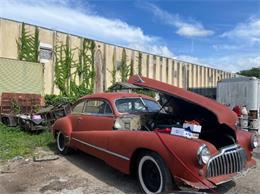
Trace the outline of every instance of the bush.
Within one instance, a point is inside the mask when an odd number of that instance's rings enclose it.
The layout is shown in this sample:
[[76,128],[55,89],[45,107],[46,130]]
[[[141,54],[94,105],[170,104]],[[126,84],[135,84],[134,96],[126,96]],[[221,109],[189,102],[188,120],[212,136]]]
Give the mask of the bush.
[[45,98],[44,96],[46,106],[47,106],[51,105],[56,106],[60,104],[72,103],[73,104],[78,98],[79,97],[69,96],[70,97],[59,95],[45,95]]

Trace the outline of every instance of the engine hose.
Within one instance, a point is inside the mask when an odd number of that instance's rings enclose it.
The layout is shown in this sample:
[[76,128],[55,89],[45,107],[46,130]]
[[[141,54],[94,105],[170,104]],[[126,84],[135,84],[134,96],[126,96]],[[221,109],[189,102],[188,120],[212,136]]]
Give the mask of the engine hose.
[[201,179],[193,173],[193,171],[180,159],[176,153],[171,150],[170,149],[165,143],[161,137],[158,131],[155,131],[156,134],[163,145],[170,153],[173,156],[182,164],[184,168],[190,172],[192,176],[198,180],[205,186],[214,193],[218,193],[214,190],[207,184]]

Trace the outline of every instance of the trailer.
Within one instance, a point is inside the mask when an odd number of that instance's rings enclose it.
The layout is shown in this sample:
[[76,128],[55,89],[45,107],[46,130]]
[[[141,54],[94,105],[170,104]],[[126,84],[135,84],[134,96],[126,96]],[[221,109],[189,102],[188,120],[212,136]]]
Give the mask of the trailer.
[[256,130],[260,131],[260,79],[253,77],[244,77],[239,77],[226,79],[219,81],[217,85],[217,101],[228,106],[232,109],[236,106],[241,106],[239,107],[245,106],[248,112],[248,118],[244,116],[239,119],[240,126],[246,129],[252,130]]

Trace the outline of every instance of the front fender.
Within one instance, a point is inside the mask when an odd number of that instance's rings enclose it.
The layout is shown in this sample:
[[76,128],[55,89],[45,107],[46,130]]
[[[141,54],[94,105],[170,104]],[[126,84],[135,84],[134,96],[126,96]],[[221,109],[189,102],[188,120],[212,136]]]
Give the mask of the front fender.
[[[174,136],[166,134],[160,134],[161,137],[164,142],[171,151],[169,162],[175,162],[173,163],[167,164],[170,168],[175,177],[183,178],[184,179],[194,183],[198,182],[197,178],[195,178],[192,174],[201,179],[201,180],[205,179],[206,171],[206,165],[202,166],[200,164],[199,166],[197,153],[200,146],[203,144],[207,145],[208,148],[212,155],[214,155],[218,152],[214,145],[210,143],[200,139],[191,139],[183,137],[178,136]],[[165,150],[168,150],[165,148],[164,146]],[[188,168],[189,170],[186,169]]]
[[252,157],[252,154],[253,150],[250,145],[251,141],[251,136],[254,134],[243,130],[238,130],[236,131],[237,143],[245,149],[247,156],[247,157],[249,161]]
[[[197,156],[197,152],[199,147],[204,143],[207,145],[212,154],[217,152],[215,147],[209,143],[199,139],[192,139],[160,133],[160,135],[163,141],[167,146],[176,156],[172,155],[166,148],[162,143],[158,137],[155,132],[133,131],[113,131],[108,134],[109,140],[109,150],[124,156],[131,159],[131,163],[130,161],[124,163],[124,161],[115,159],[107,163],[114,167],[116,167],[125,173],[129,173],[130,169],[132,158],[137,150],[142,149],[150,150],[156,152],[162,157],[169,168],[173,177],[177,176],[185,179],[192,182],[199,182],[183,165],[179,160],[181,160],[197,177],[204,178],[203,174],[199,175],[200,169],[206,169],[206,167],[200,167],[198,163]],[[121,168],[122,165],[126,165],[125,166]]]
[[52,129],[54,137],[56,135],[58,131],[62,131],[64,135],[70,137],[72,132],[72,126],[69,118],[67,117],[64,117],[60,118],[57,120],[55,122]]

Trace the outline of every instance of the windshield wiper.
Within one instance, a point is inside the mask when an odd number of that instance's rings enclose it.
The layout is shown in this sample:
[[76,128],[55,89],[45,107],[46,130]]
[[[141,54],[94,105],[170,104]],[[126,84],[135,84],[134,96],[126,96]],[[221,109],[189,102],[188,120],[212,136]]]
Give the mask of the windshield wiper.
[[[153,117],[154,117],[154,120],[155,122],[158,116],[162,110],[162,108],[163,110],[165,106],[169,103],[172,98],[171,96],[168,100],[167,98],[167,101],[161,106],[160,110],[155,113]],[[149,121],[151,122],[148,122],[149,127],[151,125],[153,121]]]
[[149,109],[147,105],[145,103],[142,97],[140,97],[140,99],[142,103],[146,109],[148,112],[149,110]]

